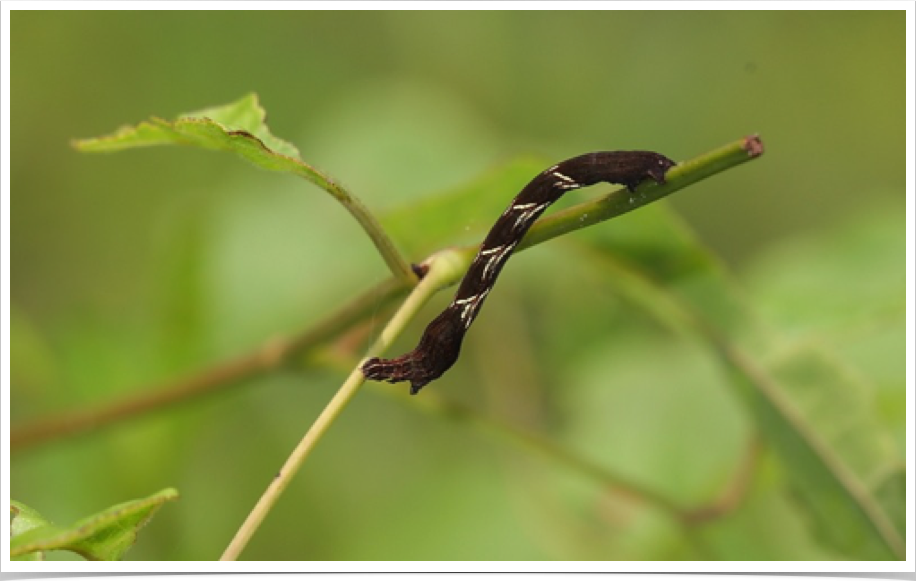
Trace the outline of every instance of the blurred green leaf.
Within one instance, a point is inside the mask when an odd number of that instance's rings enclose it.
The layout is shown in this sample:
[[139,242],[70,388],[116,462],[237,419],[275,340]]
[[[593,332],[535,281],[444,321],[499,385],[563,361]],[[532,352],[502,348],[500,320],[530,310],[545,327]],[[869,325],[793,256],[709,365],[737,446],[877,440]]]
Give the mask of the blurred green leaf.
[[[817,349],[830,354],[834,364],[842,369],[847,380],[858,383],[877,402],[864,402],[869,410],[876,405],[883,424],[893,430],[899,452],[906,447],[906,392],[904,368],[906,357],[906,327],[905,270],[899,266],[906,261],[905,229],[901,227],[900,214],[896,208],[880,205],[850,221],[767,247],[749,269],[746,285],[756,310],[778,329],[783,339],[774,357],[788,357],[795,349]],[[857,409],[864,403],[852,401],[849,409]]]
[[119,560],[135,542],[139,529],[144,526],[164,502],[177,499],[178,493],[173,489],[166,489],[149,497],[119,504],[80,521],[69,527],[59,527],[45,520],[35,511],[19,503],[13,503],[10,557],[26,557],[50,550],[67,550],[75,552],[90,560]]
[[[699,337],[715,349],[734,379],[740,394],[756,417],[758,427],[780,456],[793,489],[799,493],[821,539],[848,558],[884,559],[903,558],[903,540],[876,497],[877,477],[897,468],[888,432],[879,422],[866,390],[851,379],[845,369],[821,351],[806,348],[786,350],[785,334],[761,328],[758,317],[717,262],[660,204],[627,218],[626,225],[595,229],[587,235],[590,247],[599,250],[622,293],[670,326],[699,332]],[[782,351],[783,356],[773,363],[767,360],[766,353]],[[652,252],[660,244],[666,247],[663,253]],[[668,257],[660,263],[656,254]]]
[[904,466],[898,466],[879,483],[876,489],[876,497],[887,515],[888,514],[901,538],[905,538],[906,522],[906,475]]
[[[766,410],[761,417],[765,418],[764,431],[771,431],[782,442],[782,457],[790,459],[786,466],[795,476],[795,485],[805,497],[808,505],[818,513],[815,519],[819,536],[846,553],[866,558],[889,558],[886,550],[903,551],[901,532],[893,527],[892,515],[884,512],[877,497],[878,488],[888,473],[898,468],[890,436],[877,420],[874,403],[866,387],[844,371],[837,361],[818,349],[802,346],[769,363],[769,367],[785,400],[774,399],[773,405],[782,407],[778,418],[772,414],[778,410]],[[835,509],[840,502],[851,502],[856,511]],[[800,440],[809,442],[806,447]]]
[[[882,397],[905,406],[903,377],[905,302],[901,290],[906,286],[899,264],[905,260],[903,233],[896,210],[877,208],[851,222],[801,236],[770,249],[751,270],[754,304],[782,330],[782,340],[773,344],[766,358],[774,376],[784,387],[786,396],[803,414],[809,426],[836,456],[835,461],[850,471],[847,487],[861,498],[859,503],[864,514],[902,557],[904,502],[902,488],[904,477],[903,458],[887,425],[897,419],[898,413],[882,418]],[[881,547],[868,548],[868,539],[857,538],[855,530],[826,514],[819,519],[818,533],[842,547],[861,547],[868,558],[881,558]],[[807,496],[822,499],[826,492],[818,486],[816,475],[809,475]],[[842,284],[843,292],[835,292],[837,284]]]

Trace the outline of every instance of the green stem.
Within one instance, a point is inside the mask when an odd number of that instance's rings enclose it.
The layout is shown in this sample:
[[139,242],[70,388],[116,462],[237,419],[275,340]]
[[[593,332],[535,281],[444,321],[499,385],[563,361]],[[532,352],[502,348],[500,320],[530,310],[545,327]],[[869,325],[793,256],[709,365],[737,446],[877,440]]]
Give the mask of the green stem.
[[368,235],[391,271],[397,279],[410,284],[416,283],[417,277],[410,265],[397,249],[392,241],[375,217],[359,199],[353,196],[342,186],[323,173],[311,166],[295,171],[295,173],[328,192],[343,205],[362,227]]
[[[402,295],[412,283],[397,276],[363,294],[314,327],[290,339],[278,339],[250,353],[208,369],[190,378],[153,390],[124,390],[128,393],[141,393],[101,407],[71,412],[13,428],[11,432],[11,450],[15,451],[58,438],[102,427],[230,386],[275,370],[282,363],[328,340],[372,314],[380,302],[387,303]],[[517,251],[526,249],[571,231],[609,219],[666,196],[682,188],[759,156],[762,149],[759,139],[753,137],[742,139],[674,167],[667,173],[667,183],[663,186],[643,184],[634,195],[625,190],[617,190],[595,200],[590,200],[538,220],[521,243]],[[303,168],[300,175],[324,189],[343,202],[359,221],[361,215],[374,226],[366,228],[368,233],[383,232],[369,213],[364,211],[363,206],[338,185],[316,170],[314,176]],[[447,276],[441,285],[448,286],[459,281],[476,253],[478,246],[451,249],[452,268],[442,274]],[[397,252],[383,253],[387,260],[399,261]],[[386,235],[375,244],[393,248]]]
[[[573,206],[540,219],[533,225],[516,249],[516,253],[535,246],[562,235],[615,218],[670,195],[690,185],[760,156],[763,151],[762,142],[754,135],[733,142],[696,158],[678,164],[667,172],[665,185],[649,181],[643,182],[633,193],[623,187],[600,197]],[[464,263],[463,268],[456,268],[454,277],[448,281],[448,285],[456,284],[463,276],[479,249],[479,245],[453,249],[454,259]]]
[[614,218],[668,196],[690,185],[756,158],[762,154],[762,142],[755,136],[738,140],[688,161],[679,163],[666,173],[666,184],[656,184],[650,181],[644,182],[633,192],[623,188],[552,214],[537,221],[519,245],[516,252],[535,246],[558,236]]

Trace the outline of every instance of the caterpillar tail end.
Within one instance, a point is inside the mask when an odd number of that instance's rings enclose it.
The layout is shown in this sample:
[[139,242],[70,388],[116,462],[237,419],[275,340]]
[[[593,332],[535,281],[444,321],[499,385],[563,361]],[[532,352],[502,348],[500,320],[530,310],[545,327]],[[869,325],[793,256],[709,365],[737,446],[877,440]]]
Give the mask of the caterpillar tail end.
[[407,381],[411,382],[410,395],[416,395],[427,384],[431,381],[431,378],[419,377],[408,358],[382,359],[375,357],[369,359],[362,365],[361,370],[367,379],[392,383]]

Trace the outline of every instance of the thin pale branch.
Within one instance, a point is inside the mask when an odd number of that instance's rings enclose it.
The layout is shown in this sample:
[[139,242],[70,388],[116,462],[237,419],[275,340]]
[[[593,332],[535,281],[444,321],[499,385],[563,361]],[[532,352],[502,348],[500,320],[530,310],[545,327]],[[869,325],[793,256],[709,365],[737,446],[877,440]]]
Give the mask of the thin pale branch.
[[[310,453],[356,393],[365,380],[359,365],[357,365],[307,432],[257,503],[223,554],[220,560],[236,560],[293,478],[301,468]],[[375,343],[370,349],[369,355],[377,355],[384,351],[440,286],[443,279],[452,276],[453,266],[447,256],[442,259],[430,261],[428,272],[386,326]]]

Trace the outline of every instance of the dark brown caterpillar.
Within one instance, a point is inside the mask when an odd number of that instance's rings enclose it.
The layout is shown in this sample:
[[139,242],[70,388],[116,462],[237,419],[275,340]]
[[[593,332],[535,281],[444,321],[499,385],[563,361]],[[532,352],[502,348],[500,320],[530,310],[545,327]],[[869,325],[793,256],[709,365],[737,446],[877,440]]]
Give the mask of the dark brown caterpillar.
[[463,338],[475,318],[508,258],[531,226],[546,208],[568,191],[604,182],[624,185],[632,192],[643,179],[650,178],[661,184],[665,182],[665,173],[676,163],[659,153],[643,151],[613,151],[590,153],[575,157],[554,165],[538,175],[522,190],[492,227],[460,285],[451,304],[428,325],[418,345],[413,351],[394,359],[369,358],[362,366],[363,373],[369,379],[391,382],[410,381],[412,394],[418,393],[421,388],[447,371],[458,358]]

